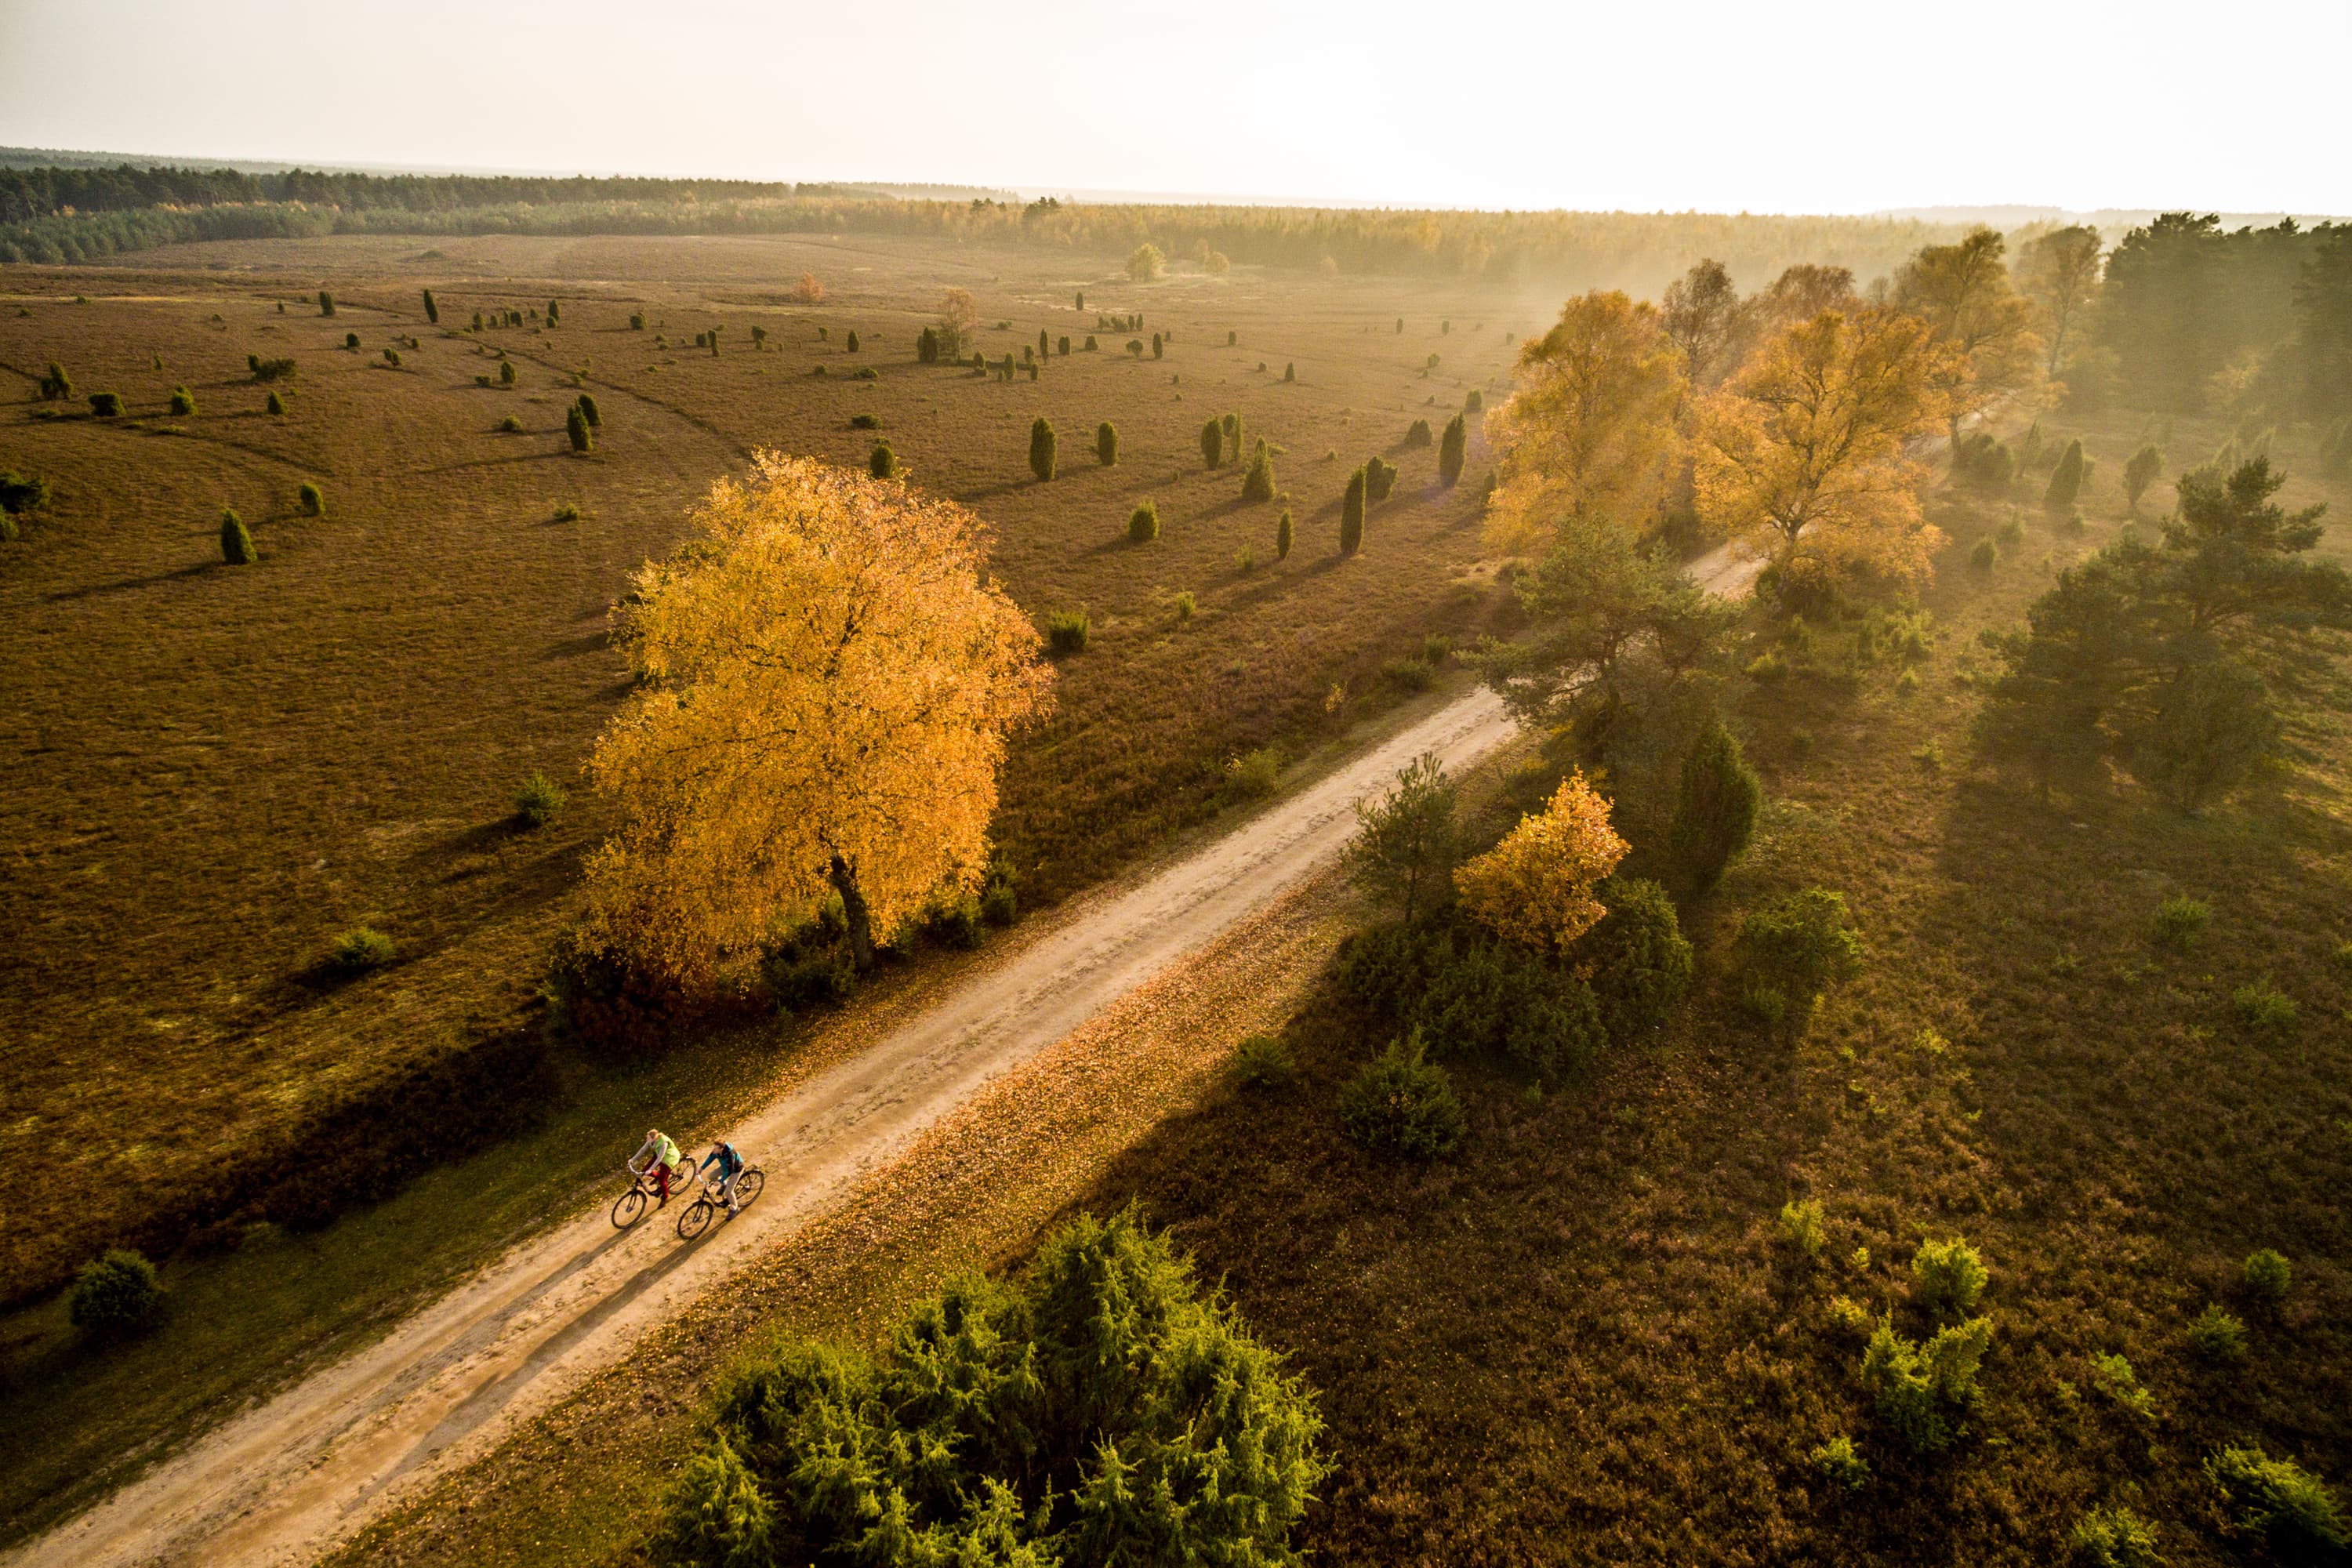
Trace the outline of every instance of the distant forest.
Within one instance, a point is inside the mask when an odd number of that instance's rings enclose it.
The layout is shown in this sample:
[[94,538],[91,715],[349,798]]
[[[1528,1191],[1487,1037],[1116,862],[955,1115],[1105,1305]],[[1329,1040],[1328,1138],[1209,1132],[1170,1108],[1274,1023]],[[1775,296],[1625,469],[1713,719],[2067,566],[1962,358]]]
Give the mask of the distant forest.
[[[358,235],[717,235],[853,232],[1123,255],[1148,241],[1171,256],[1350,274],[1481,279],[1552,290],[1615,287],[1651,297],[1703,257],[1755,286],[1800,263],[1847,269],[1860,284],[1893,276],[1919,247],[1957,239],[1961,227],[1914,218],[1322,208],[929,198],[886,194],[880,186],[694,180],[207,170],[126,164],[0,168],[0,262],[81,263],[184,241]],[[2107,256],[2072,371],[2078,394],[2104,382],[2133,402],[2186,409],[2219,400],[2242,411],[2340,419],[2352,410],[2352,225],[2223,227],[2216,217],[2175,212],[2128,231]]]

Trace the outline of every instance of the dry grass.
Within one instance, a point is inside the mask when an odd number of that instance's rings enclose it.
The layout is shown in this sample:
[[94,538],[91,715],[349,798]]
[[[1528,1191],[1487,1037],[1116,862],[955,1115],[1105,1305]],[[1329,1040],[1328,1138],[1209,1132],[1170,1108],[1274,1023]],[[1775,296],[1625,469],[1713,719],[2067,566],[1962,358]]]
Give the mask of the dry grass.
[[[30,400],[0,414],[0,463],[49,475],[58,502],[0,555],[0,658],[16,678],[0,742],[18,762],[0,810],[0,1005],[13,1023],[0,1058],[0,1158],[42,1172],[0,1248],[0,1275],[35,1289],[91,1253],[130,1212],[221,1163],[265,1159],[305,1117],[394,1063],[452,1047],[523,1009],[601,815],[583,790],[553,827],[520,834],[509,825],[513,788],[534,771],[570,784],[593,734],[625,688],[603,619],[636,562],[668,546],[692,498],[757,444],[862,463],[873,437],[848,420],[871,412],[919,485],[964,500],[997,529],[996,571],[1034,614],[1084,604],[1096,617],[1090,650],[1064,666],[1059,715],[1019,746],[1000,827],[1033,905],[1088,883],[1215,806],[1223,762],[1256,744],[1316,736],[1387,694],[1372,672],[1427,630],[1466,626],[1492,597],[1454,579],[1475,548],[1471,490],[1433,492],[1432,459],[1418,454],[1358,562],[1332,556],[1340,463],[1392,443],[1432,395],[1448,407],[1502,370],[1507,303],[1422,286],[1196,279],[1144,287],[1039,269],[1085,264],[919,244],[602,239],[237,243],[169,248],[104,269],[15,269],[0,321],[0,363],[31,384],[47,360],[127,400],[126,418],[48,417]],[[1095,325],[1069,309],[1072,289],[1176,334],[1164,362],[1076,353],[1011,384],[914,363],[915,336],[947,284],[975,291],[990,353]],[[1276,507],[1239,505],[1237,469],[1202,474],[1193,440],[1202,416],[1230,409],[1281,445],[1301,538],[1289,561],[1242,578],[1232,563],[1245,543],[1269,563]],[[398,944],[390,968],[341,984],[321,966],[337,932],[365,922]],[[1075,457],[1050,486],[1026,475],[1027,423],[1045,413]],[[593,457],[566,452],[562,416],[581,369],[604,415]],[[456,333],[475,310],[535,307],[562,295],[562,326]],[[288,416],[268,416],[246,355],[296,359]],[[260,565],[222,565],[215,534],[225,504],[253,527]],[[1160,504],[1163,537],[1141,551],[1123,542],[1126,515],[1146,495]],[[1121,464],[1101,470],[1076,453],[1103,417],[1122,430]],[[1443,315],[1454,320],[1441,378],[1418,375]],[[478,388],[502,348],[520,370],[513,391]],[[789,302],[803,269],[827,280],[824,306]],[[325,489],[325,518],[298,515],[301,482]],[[1200,612],[1181,625],[1164,607],[1178,588],[1196,594]],[[164,413],[177,383],[196,391],[199,416]],[[430,285],[446,330],[425,325],[418,289]],[[331,321],[308,301],[322,283],[339,302]],[[1297,360],[1297,384],[1254,368]],[[379,351],[410,333],[399,370]],[[716,325],[720,355],[689,347]]]

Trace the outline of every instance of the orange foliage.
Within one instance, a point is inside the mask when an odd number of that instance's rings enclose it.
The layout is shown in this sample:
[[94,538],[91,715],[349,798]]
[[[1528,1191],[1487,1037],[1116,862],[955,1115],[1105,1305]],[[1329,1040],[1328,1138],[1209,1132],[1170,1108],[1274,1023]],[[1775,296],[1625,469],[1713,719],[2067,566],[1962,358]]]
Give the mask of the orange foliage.
[[1630,847],[1610,825],[1610,803],[1591,787],[1580,771],[1564,780],[1543,813],[1529,815],[1494,848],[1462,866],[1455,873],[1457,889],[1469,916],[1504,939],[1538,951],[1559,952],[1589,930],[1607,912],[1592,890],[1622,859]]

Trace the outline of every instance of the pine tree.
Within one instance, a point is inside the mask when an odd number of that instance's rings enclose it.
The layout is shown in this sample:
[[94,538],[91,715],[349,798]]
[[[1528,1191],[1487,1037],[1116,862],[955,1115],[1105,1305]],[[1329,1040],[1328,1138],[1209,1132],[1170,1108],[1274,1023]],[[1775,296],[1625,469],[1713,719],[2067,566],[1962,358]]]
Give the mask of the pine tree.
[[1084,303],[1085,298],[1083,290],[1077,290],[1075,296],[1075,309],[1082,312],[1085,307]]
[[876,479],[886,479],[896,478],[898,471],[898,463],[889,443],[886,440],[876,443],[869,458],[869,471]]
[[1339,550],[1343,556],[1355,554],[1360,546],[1365,516],[1368,482],[1366,470],[1360,466],[1349,477],[1344,497],[1339,535]]
[[1223,416],[1220,422],[1224,448],[1236,461],[1240,459],[1242,449],[1242,427],[1239,416],[1234,413],[1228,413]]
[[1286,383],[1296,383],[1295,362],[1286,362],[1283,379]]
[[335,308],[332,295],[327,290],[322,289],[318,291],[317,300],[321,317],[331,318],[335,315]]
[[1041,482],[1051,481],[1055,472],[1056,441],[1055,432],[1050,422],[1042,416],[1034,420],[1030,435],[1029,467],[1034,476]]
[[1118,436],[1114,425],[1107,421],[1097,426],[1095,444],[1098,463],[1102,467],[1115,466],[1118,461]]
[[856,330],[849,330],[845,335],[845,347],[846,353],[855,353],[860,352],[861,341]]
[[936,328],[925,327],[919,335],[918,345],[918,363],[928,364],[937,363],[940,357],[940,339]]
[[322,516],[324,510],[323,495],[319,486],[313,482],[306,481],[298,487],[298,502],[299,509],[304,515],[314,518]]
[[275,416],[282,416],[287,413],[288,407],[285,400],[278,391],[273,389],[267,395],[266,410],[268,415]]
[[1442,484],[1450,489],[1457,483],[1464,468],[1466,456],[1466,424],[1465,416],[1457,414],[1445,425],[1439,450],[1439,472]]
[[1050,351],[1049,339],[1047,330],[1041,327],[1037,334],[1036,353],[1042,358],[1047,355]]
[[518,374],[513,361],[501,361],[499,375],[500,384],[510,385],[515,384],[518,379]]
[[1669,855],[1686,889],[1695,895],[1713,888],[1727,866],[1748,845],[1760,801],[1760,783],[1744,760],[1737,741],[1718,721],[1699,737],[1682,764],[1677,799],[1669,832]]
[[547,306],[546,318],[549,324],[552,325],[558,322],[560,319],[560,302],[551,299]]
[[583,392],[576,399],[577,405],[586,423],[593,429],[601,427],[601,419],[599,408],[593,395]]
[[1363,469],[1365,475],[1367,501],[1370,504],[1378,504],[1388,500],[1400,470],[1377,455],[1367,460]]
[[567,434],[573,453],[586,453],[592,449],[593,439],[589,425],[581,407],[576,404],[567,411],[566,423]]
[[1433,438],[1427,419],[1416,418],[1410,426],[1404,440],[1404,446],[1409,449],[1417,449],[1430,446]]
[[171,395],[169,406],[171,415],[177,416],[193,416],[197,411],[196,402],[191,389],[184,384],[175,387]]
[[1200,437],[1201,451],[1206,467],[1213,469],[1221,466],[1223,458],[1223,427],[1219,420],[1213,418],[1204,423]]
[[2069,513],[2074,508],[2081,489],[2087,476],[2087,466],[2079,438],[2078,438],[2070,441],[2053,471],[2043,499],[2044,509],[2054,514]]
[[1277,560],[1286,559],[1294,541],[1294,524],[1291,511],[1286,507],[1279,516],[1276,531],[1276,549]]
[[437,308],[432,289],[428,288],[424,289],[422,294],[424,309],[430,323],[437,324],[438,319]]
[[1150,351],[1152,356],[1156,361],[1163,357],[1164,348],[1162,337],[1159,332],[1153,332],[1150,343]]
[[1276,489],[1270,451],[1265,440],[1261,437],[1256,443],[1251,464],[1245,477],[1242,490],[1243,500],[1246,502],[1261,503],[1272,500]]
[[1148,500],[1137,506],[1131,513],[1129,525],[1129,537],[1131,542],[1139,544],[1151,542],[1159,537],[1160,524],[1155,503]]
[[220,543],[224,561],[229,564],[250,564],[257,561],[257,552],[249,531],[235,510],[225,509],[222,514],[220,528]]

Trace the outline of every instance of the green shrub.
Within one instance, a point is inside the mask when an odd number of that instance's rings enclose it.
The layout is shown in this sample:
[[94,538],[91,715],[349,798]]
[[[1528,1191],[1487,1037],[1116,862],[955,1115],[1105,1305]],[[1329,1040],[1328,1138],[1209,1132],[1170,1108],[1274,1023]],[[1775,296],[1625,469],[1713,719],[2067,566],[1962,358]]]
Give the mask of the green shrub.
[[1254,574],[1258,563],[1254,547],[1244,546],[1235,556],[1235,568],[1238,574],[1245,576]]
[[320,289],[316,295],[320,313],[322,317],[331,318],[335,315],[335,307],[333,298],[328,290]]
[[2207,1476],[2222,1493],[2237,1531],[2259,1540],[2275,1560],[2291,1563],[2326,1563],[2352,1546],[2352,1540],[2333,1492],[2322,1481],[2291,1460],[2271,1458],[2260,1446],[2227,1447],[2209,1457],[2204,1467]]
[[853,414],[848,422],[850,428],[857,430],[871,430],[878,428],[880,425],[878,416],[871,413],[862,413]]
[[1084,339],[1084,352],[1096,352],[1099,348],[1095,335],[1088,334]]
[[2220,1365],[2242,1360],[2247,1351],[2246,1331],[2242,1321],[2217,1303],[2209,1303],[2189,1325],[2186,1335],[2192,1352],[2204,1361]]
[[1914,1452],[1926,1455],[1944,1449],[1966,1432],[1964,1417],[1977,1402],[1979,1369],[1990,1341],[1991,1322],[1981,1317],[1942,1328],[1924,1344],[1909,1341],[1895,1332],[1888,1317],[1874,1328],[1861,1367],[1861,1381],[1880,1415]]
[[1622,1042],[1655,1030],[1688,992],[1694,970],[1694,950],[1681,933],[1676,910],[1664,886],[1644,879],[1612,877],[1599,883],[1593,891],[1608,913],[1574,945],[1571,961],[1591,967],[1591,983],[1610,1037]]
[[123,412],[123,403],[119,394],[111,391],[102,391],[89,395],[88,401],[93,417],[109,418],[120,416]]
[[[860,366],[852,375],[851,379],[865,381],[879,380],[879,371],[871,365]],[[1009,362],[1006,379],[1010,378]]]
[[589,425],[581,408],[575,405],[567,410],[566,420],[567,436],[571,448],[576,454],[584,454],[593,449],[593,437]]
[[169,410],[173,416],[194,416],[197,412],[197,405],[193,392],[184,384],[174,387],[170,396]]
[[1466,422],[1464,415],[1456,414],[1446,425],[1440,443],[1438,467],[1441,482],[1448,489],[1457,485],[1466,459]]
[[267,383],[293,377],[297,373],[297,363],[290,358],[262,359],[259,355],[248,354],[247,362],[254,381]]
[[1058,357],[1067,357],[1071,352],[1071,338],[1066,334],[1062,334],[1055,339],[1055,350]]
[[1744,917],[1738,941],[1745,979],[1753,989],[1775,994],[1801,1017],[1828,986],[1852,977],[1861,968],[1862,946],[1841,893],[1819,888],[1786,894]]
[[2174,896],[2162,901],[2156,911],[2154,926],[2156,939],[2161,944],[2183,951],[2192,948],[2201,937],[2210,919],[2210,907],[2200,900],[2185,896]]
[[1417,418],[1412,423],[1405,436],[1402,445],[1408,449],[1417,449],[1428,447],[1433,443],[1433,434],[1426,418]]
[[1871,1479],[1871,1467],[1857,1452],[1851,1436],[1841,1435],[1810,1451],[1809,1460],[1827,1482],[1852,1491],[1860,1491]]
[[501,420],[496,429],[502,433],[514,434],[521,433],[523,427],[518,416],[510,415]]
[[1297,1560],[1288,1540],[1328,1467],[1318,1452],[1322,1427],[1312,1395],[1244,1326],[1219,1292],[1202,1289],[1188,1261],[1128,1212],[1105,1222],[1086,1215],[1055,1231],[1013,1281],[961,1274],[904,1313],[875,1351],[797,1343],[751,1361],[724,1385],[704,1436],[663,1500],[652,1543],[654,1560],[685,1568],[746,1568],[785,1563],[1287,1563]]
[[1286,507],[1280,514],[1277,522],[1276,542],[1276,554],[1277,560],[1286,559],[1294,542],[1294,524],[1291,511]]
[[898,475],[898,465],[893,449],[887,439],[876,443],[869,455],[869,474],[877,479],[889,479]]
[[90,1334],[119,1334],[140,1327],[151,1321],[162,1305],[163,1291],[154,1266],[136,1250],[116,1248],[107,1251],[82,1268],[68,1295],[68,1319],[74,1327]]
[[1748,846],[1760,803],[1761,783],[1744,759],[1738,742],[1718,721],[1700,734],[1682,763],[1675,810],[1668,833],[1668,858],[1677,878],[1692,894],[1703,893],[1716,885],[1725,869]]
[[2013,510],[1996,529],[1994,538],[2003,550],[2013,550],[2023,543],[2025,531],[2021,519]]
[[1350,474],[1344,494],[1339,535],[1339,550],[1342,556],[1353,555],[1360,547],[1366,510],[1367,472],[1360,467]]
[[1118,463],[1118,437],[1117,430],[1111,423],[1106,421],[1099,424],[1096,432],[1095,449],[1099,467],[1114,467]]
[[599,407],[593,395],[583,392],[576,396],[575,405],[588,426],[593,429],[601,428],[601,415]]
[[513,802],[515,818],[527,828],[537,829],[555,820],[566,805],[565,792],[542,773],[534,771],[517,789]]
[[1197,602],[1195,596],[1189,589],[1174,595],[1172,605],[1179,621],[1189,621],[1197,611]]
[[1160,522],[1155,502],[1147,499],[1132,510],[1128,526],[1128,537],[1131,542],[1139,544],[1150,542],[1157,539],[1160,533]]
[[1989,1279],[1977,1250],[1958,1237],[1947,1241],[1923,1241],[1912,1259],[1913,1294],[1917,1300],[1939,1315],[1963,1315],[1975,1306]]
[[298,488],[298,506],[302,514],[315,519],[323,515],[324,504],[322,492],[314,482],[304,481]]
[[1055,433],[1050,422],[1041,416],[1034,420],[1030,435],[1028,463],[1034,477],[1040,482],[1051,481],[1055,475],[1056,444]]
[[572,522],[579,521],[583,515],[578,504],[569,501],[558,503],[553,511],[552,520],[558,522]]
[[1282,754],[1273,747],[1260,747],[1228,759],[1224,771],[1224,789],[1229,797],[1239,800],[1252,800],[1270,796],[1278,790]]
[[1083,652],[1087,647],[1090,630],[1090,620],[1086,610],[1056,611],[1049,615],[1047,636],[1049,650],[1055,655],[1068,655]]
[[979,900],[979,910],[982,919],[992,925],[1009,926],[1018,918],[1018,900],[1012,866],[997,858],[987,868]]
[[2266,977],[2232,991],[2232,1005],[2241,1021],[2252,1032],[2268,1036],[2285,1033],[2295,1021],[2299,1010],[2294,999],[2279,990]]
[[430,323],[437,324],[438,319],[437,306],[432,289],[428,288],[422,290],[423,305]]
[[1265,442],[1261,438],[1256,444],[1252,462],[1246,473],[1242,489],[1244,502],[1261,503],[1271,501],[1276,494],[1276,482],[1270,451]]
[[1779,1222],[1782,1237],[1797,1250],[1808,1258],[1821,1258],[1826,1245],[1826,1233],[1822,1208],[1818,1201],[1811,1199],[1797,1200],[1791,1199],[1780,1211]]
[[344,346],[347,351],[357,351],[361,346],[360,335],[355,331],[348,331],[345,336]]
[[501,360],[497,377],[501,385],[513,386],[519,379],[515,363],[510,360]]
[[255,563],[257,560],[257,552],[249,531],[236,512],[231,509],[224,509],[219,524],[219,542],[224,562],[232,565]]
[[761,966],[762,980],[777,1010],[787,1014],[840,1003],[856,990],[856,974],[849,955],[838,946],[824,945],[804,948],[796,943],[766,956]]
[[1283,377],[1285,383],[1296,383],[1296,379],[1295,363],[1286,363]]
[[2164,1560],[2158,1551],[2155,1526],[2128,1509],[2119,1506],[2094,1508],[2076,1522],[2070,1540],[2076,1560],[2090,1568],[2161,1568]]
[[2244,1261],[2242,1272],[2243,1282],[2250,1295],[2265,1305],[2274,1307],[2284,1300],[2291,1286],[2293,1270],[2289,1260],[2275,1249],[2263,1248],[2250,1254]]
[[47,506],[51,497],[51,489],[46,479],[37,474],[28,476],[11,469],[0,470],[0,514],[12,518],[39,511]]
[[2053,514],[2064,514],[2074,508],[2090,469],[2079,439],[2072,439],[2068,444],[2057,463],[2044,493],[2043,503],[2045,510]]
[[1400,470],[1377,455],[1368,459],[1364,468],[1367,503],[1379,504],[1389,499]]
[[1989,536],[1979,540],[1969,554],[1969,563],[1972,569],[1980,573],[1989,573],[1996,567],[2000,553],[1994,540]]
[[336,940],[331,951],[330,966],[336,972],[349,975],[367,972],[390,963],[394,955],[394,944],[389,937],[367,926],[360,926],[341,933]]
[[1979,432],[1962,437],[1953,454],[1953,473],[1959,481],[1977,489],[1992,492],[2006,490],[2013,481],[2017,471],[2016,457],[2007,446],[1989,433]]
[[982,944],[984,933],[980,901],[976,895],[962,893],[936,903],[927,913],[923,921],[924,933],[940,945],[967,951],[975,950]]
[[1244,1088],[1270,1088],[1286,1084],[1297,1076],[1296,1057],[1287,1042],[1280,1037],[1260,1033],[1246,1037],[1236,1046],[1234,1058],[1236,1080]]
[[1205,467],[1213,469],[1221,466],[1223,459],[1224,427],[1220,420],[1213,417],[1204,424],[1200,433],[1199,443]]
[[1589,1069],[1608,1040],[1593,986],[1559,965],[1473,929],[1426,920],[1412,924],[1381,925],[1359,934],[1347,945],[1340,970],[1342,987],[1360,1001],[1392,1016],[1439,1058],[1482,1054],[1511,1060],[1542,1081],[1579,1075]]
[[267,395],[265,407],[267,414],[272,416],[282,416],[288,413],[288,403],[278,390],[272,389]]
[[1418,1030],[1404,1039],[1393,1041],[1342,1088],[1338,1104],[1346,1134],[1364,1146],[1423,1160],[1444,1156],[1457,1148],[1466,1131],[1466,1117],[1444,1069],[1425,1059]]
[[[40,398],[45,401],[60,402],[71,399],[74,389],[70,377],[58,362],[47,362],[45,372],[39,380],[38,390]],[[249,363],[253,363],[253,356],[249,356]]]

